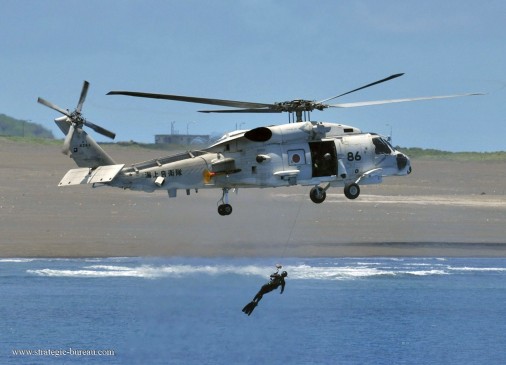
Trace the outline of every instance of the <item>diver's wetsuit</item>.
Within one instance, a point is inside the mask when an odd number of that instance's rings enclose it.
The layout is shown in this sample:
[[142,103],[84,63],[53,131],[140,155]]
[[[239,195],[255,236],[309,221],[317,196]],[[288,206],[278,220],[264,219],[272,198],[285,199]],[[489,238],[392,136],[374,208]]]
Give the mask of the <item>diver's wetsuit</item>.
[[249,316],[262,298],[264,294],[268,293],[276,289],[281,286],[280,294],[282,294],[284,290],[285,286],[285,279],[284,279],[287,275],[286,270],[280,274],[276,272],[270,275],[270,280],[268,284],[263,285],[252,301],[245,306],[242,311]]
[[284,290],[285,284],[285,282],[284,277],[277,273],[274,273],[270,275],[270,282],[262,286],[261,288],[254,298],[253,301],[257,303],[262,299],[263,295],[272,291],[276,289],[281,285],[281,289],[280,294],[282,294]]

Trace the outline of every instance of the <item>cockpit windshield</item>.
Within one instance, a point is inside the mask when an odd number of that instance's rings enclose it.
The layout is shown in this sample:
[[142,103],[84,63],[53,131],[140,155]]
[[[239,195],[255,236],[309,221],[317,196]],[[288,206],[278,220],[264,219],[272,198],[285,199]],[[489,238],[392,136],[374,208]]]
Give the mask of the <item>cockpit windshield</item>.
[[393,148],[391,146],[388,142],[382,138],[378,136],[379,137],[375,137],[372,139],[374,146],[375,144],[375,153],[378,154],[390,154],[393,152]]

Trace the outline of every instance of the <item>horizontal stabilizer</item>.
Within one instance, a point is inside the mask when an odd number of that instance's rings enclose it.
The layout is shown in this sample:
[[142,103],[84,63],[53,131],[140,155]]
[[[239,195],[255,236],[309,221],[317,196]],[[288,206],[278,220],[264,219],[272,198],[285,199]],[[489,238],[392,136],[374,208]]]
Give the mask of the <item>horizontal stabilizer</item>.
[[69,170],[59,183],[59,186],[66,186],[84,184],[103,183],[107,183],[112,181],[124,167],[124,163],[115,165],[100,166],[95,169],[85,168],[81,168],[73,169]]

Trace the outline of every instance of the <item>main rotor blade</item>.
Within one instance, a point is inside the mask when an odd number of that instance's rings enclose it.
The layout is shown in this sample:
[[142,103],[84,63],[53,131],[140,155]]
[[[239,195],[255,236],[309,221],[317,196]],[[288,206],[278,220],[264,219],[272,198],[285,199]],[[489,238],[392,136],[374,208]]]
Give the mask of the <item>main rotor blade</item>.
[[215,110],[201,110],[198,112],[205,113],[282,113],[282,111],[280,110],[269,109],[263,108],[257,108],[259,109],[253,108],[255,109],[243,109]]
[[63,154],[67,155],[70,149],[70,143],[75,129],[73,124],[71,122],[69,129],[69,130],[65,138],[63,146],[62,151]]
[[106,95],[124,95],[138,97],[160,99],[172,100],[186,102],[206,104],[223,106],[241,108],[266,108],[273,107],[273,104],[268,104],[248,102],[228,100],[206,98],[183,96],[179,95],[161,94],[148,93],[140,92],[118,91],[111,91]]
[[96,132],[112,139],[114,139],[116,135],[112,132],[89,121],[85,120],[83,124],[94,130]]
[[78,104],[77,103],[76,111],[80,113],[84,102],[85,101],[89,86],[89,82],[88,82],[85,80],[83,84],[83,86]]
[[50,102],[44,99],[39,97],[37,101],[42,104],[50,108],[59,112],[64,115],[68,116],[69,117],[71,116],[69,112],[70,111],[65,110]]
[[343,108],[347,108],[367,106],[387,104],[394,103],[408,102],[424,100],[442,99],[460,97],[469,96],[486,95],[483,93],[469,93],[465,94],[460,94],[441,96],[419,97],[413,98],[393,99],[387,100],[369,101],[361,102],[343,103],[328,105],[330,107]]
[[319,103],[323,103],[343,96],[363,89],[382,83],[396,78],[401,76],[405,74],[403,73],[398,73],[400,74],[395,74],[383,79],[374,82],[366,85],[347,92],[336,96],[319,101]]

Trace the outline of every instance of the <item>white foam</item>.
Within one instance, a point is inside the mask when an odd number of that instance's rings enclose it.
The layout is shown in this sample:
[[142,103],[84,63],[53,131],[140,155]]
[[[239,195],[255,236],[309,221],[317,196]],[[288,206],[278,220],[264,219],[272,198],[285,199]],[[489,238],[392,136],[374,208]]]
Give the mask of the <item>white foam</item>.
[[289,277],[293,279],[299,279],[330,280],[342,280],[381,276],[391,276],[396,274],[392,271],[382,270],[375,267],[371,267],[359,266],[355,267],[351,266],[337,267],[314,267],[306,265],[298,265],[300,266],[286,267],[286,269],[289,273]]
[[[30,274],[49,277],[86,277],[90,278],[113,277],[135,277],[152,279],[156,278],[171,277],[177,278],[190,276],[198,274],[202,275],[234,275],[267,277],[273,270],[271,266],[249,265],[244,266],[234,265],[191,265],[187,264],[165,265],[156,266],[152,265],[129,266],[104,264],[86,266],[78,269],[58,269],[48,268],[26,271]],[[302,280],[349,280],[374,277],[412,275],[418,276],[439,275],[449,274],[440,268],[434,268],[423,266],[423,270],[417,270],[412,265],[405,268],[381,267],[376,263],[366,266],[363,262],[354,266],[312,266],[304,264],[283,267],[289,274],[289,279]],[[455,270],[462,270],[462,268],[456,268]],[[470,270],[468,267],[463,270]]]
[[[180,277],[198,274],[215,275],[231,274],[249,276],[256,276],[267,277],[272,271],[272,267],[249,265],[245,266],[223,265],[212,266],[208,265],[201,266],[185,265],[155,266],[144,265],[134,267],[110,265],[91,265],[83,268],[74,270],[68,269],[49,269],[27,270],[28,273],[40,276],[55,277],[133,277],[148,278],[171,277]],[[383,271],[376,268],[358,267],[313,267],[306,265],[284,267],[289,273],[290,278],[295,279],[312,279],[335,280],[375,276],[380,275],[393,275],[393,272]]]
[[414,271],[410,271],[402,272],[402,273],[410,275],[418,276],[422,276],[441,275],[448,275],[449,273],[443,270],[437,270],[433,269],[435,270],[426,270]]
[[254,266],[216,266],[206,265],[202,266],[182,265],[158,266],[143,265],[134,267],[110,265],[91,265],[83,268],[74,270],[66,269],[49,269],[27,270],[28,273],[40,276],[57,277],[129,277],[149,278],[170,277],[179,277],[198,274],[217,275],[226,274],[255,275],[264,276],[267,271],[268,273],[271,268]]
[[479,272],[506,272],[506,268],[490,267],[455,267],[449,266],[447,270],[456,271]]
[[22,263],[35,261],[37,259],[19,258],[8,258],[4,259],[0,259],[0,263],[4,263],[2,262],[9,263]]
[[30,274],[33,274],[38,276],[57,277],[87,277],[91,278],[108,277],[142,277],[149,278],[153,276],[148,273],[134,268],[130,270],[110,270],[106,271],[100,270],[64,270],[50,269],[28,270],[26,271]]
[[114,271],[119,270],[119,271],[123,270],[124,271],[128,271],[132,269],[131,267],[122,266],[106,265],[93,265],[91,266],[86,266],[85,269],[100,270],[109,270]]

